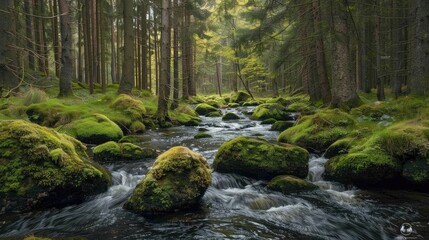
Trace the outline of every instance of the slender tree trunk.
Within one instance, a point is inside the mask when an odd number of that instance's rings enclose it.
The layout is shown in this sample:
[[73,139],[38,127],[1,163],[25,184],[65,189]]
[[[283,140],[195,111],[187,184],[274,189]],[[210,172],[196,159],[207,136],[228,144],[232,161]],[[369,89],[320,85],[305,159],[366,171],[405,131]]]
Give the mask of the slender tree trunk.
[[170,81],[169,77],[168,66],[170,63],[168,56],[170,51],[170,41],[169,37],[170,33],[169,20],[170,19],[169,12],[169,0],[162,0],[162,17],[161,15],[162,22],[161,43],[162,41],[161,52],[161,72],[159,93],[157,117],[161,127],[165,126],[166,119],[168,118],[168,91],[167,93],[168,86],[167,86]]
[[348,16],[347,7],[342,1],[335,1],[337,6],[332,14],[333,14],[333,36],[336,37],[333,48],[333,70],[332,93],[332,105],[335,107],[352,107],[357,105],[361,102],[356,92],[356,82],[351,78],[350,68],[349,45],[348,33],[347,16]]
[[142,23],[141,21],[142,29],[141,35],[142,39],[142,88],[146,90],[148,89],[148,36],[147,16],[148,10],[148,3],[144,2],[143,1],[142,18]]
[[33,70],[35,69],[34,48],[33,43],[34,39],[33,34],[33,23],[31,15],[32,15],[33,4],[33,0],[24,0],[24,12],[26,13],[25,18],[26,32],[26,36],[27,40],[26,41],[26,45],[28,53],[28,65],[29,69]]
[[100,66],[101,76],[100,74],[101,80],[102,92],[105,93],[106,91],[107,85],[106,64],[105,49],[106,51],[106,42],[104,36],[104,23],[105,19],[104,8],[104,1],[99,1],[98,11],[100,23],[99,21],[99,28],[100,50]]
[[429,84],[429,1],[425,0],[416,0],[416,17],[415,38],[414,59],[413,63],[412,76],[410,84],[411,93],[417,95],[424,96],[428,96]]
[[174,19],[173,24],[172,22],[173,28],[173,101],[171,107],[172,111],[178,107],[179,103],[179,35],[179,25],[178,20],[180,19],[179,15],[179,11],[178,9],[179,7],[178,0],[173,0],[172,19]]
[[186,1],[188,0],[184,0],[182,3],[182,14],[183,20],[182,35],[181,39],[182,57],[182,96],[184,99],[188,99],[190,95],[189,88],[189,74],[190,76],[189,67],[189,63],[188,46],[189,30],[186,19],[188,14],[187,12],[188,12],[186,8]]
[[[115,33],[114,20],[112,17],[111,22],[111,43],[110,41],[111,47],[111,79],[112,83],[115,83],[117,81],[116,78],[116,58],[115,37]],[[110,0],[111,9],[112,11],[112,16],[114,12],[114,9],[113,0]]]
[[78,80],[79,82],[83,82],[83,78],[82,53],[82,41],[83,37],[82,30],[82,18],[83,12],[79,10],[83,9],[82,8],[82,5],[81,0],[79,0],[77,4],[79,12],[80,13],[77,20],[79,22],[77,23],[78,29],[78,37],[77,41],[78,53],[78,68],[77,66],[78,72]]
[[67,0],[58,0],[58,3],[60,11],[61,35],[62,50],[61,57],[61,65],[62,63],[60,78],[60,91],[59,96],[67,96],[72,94],[72,74],[73,70],[72,55],[72,45],[71,22],[71,17],[70,8]]
[[375,32],[376,50],[376,71],[377,91],[377,98],[380,102],[385,100],[384,85],[384,81],[381,75],[381,58],[380,53],[381,55],[380,36],[380,7],[378,2],[377,1],[376,7],[375,22],[374,20],[375,26],[374,30],[375,28],[374,34]]
[[133,17],[133,1],[123,1],[123,6],[124,10],[123,14],[124,20],[124,55],[122,76],[119,88],[118,93],[123,93],[131,95],[132,93],[132,89],[134,86],[134,40]]
[[52,0],[51,5],[50,3],[52,16],[52,26],[53,32],[52,30],[53,36],[53,44],[54,54],[55,64],[54,62],[55,68],[55,75],[56,77],[60,77],[60,68],[61,70],[60,61],[60,50],[61,48],[60,43],[58,37],[59,36],[58,29],[58,9],[57,0]]
[[15,28],[15,18],[13,17],[14,1],[12,0],[2,0],[0,3],[0,99],[2,96],[2,89],[11,89],[17,87],[18,83],[17,73],[18,75],[17,66],[17,56],[16,51],[14,47],[12,47],[16,42],[16,37],[14,36]]

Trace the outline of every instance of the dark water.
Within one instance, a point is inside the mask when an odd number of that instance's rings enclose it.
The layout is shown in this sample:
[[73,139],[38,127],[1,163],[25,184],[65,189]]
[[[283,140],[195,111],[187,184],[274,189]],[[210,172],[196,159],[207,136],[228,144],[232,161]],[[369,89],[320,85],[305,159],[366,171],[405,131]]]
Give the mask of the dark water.
[[[114,185],[105,193],[94,197],[79,205],[39,212],[0,216],[0,239],[19,239],[30,234],[59,238],[79,236],[89,239],[366,239],[405,239],[400,232],[401,224],[410,223],[414,230],[408,239],[429,239],[429,195],[404,191],[364,191],[332,182],[322,180],[323,166],[326,161],[323,157],[312,156],[309,161],[309,180],[320,186],[320,190],[286,195],[267,190],[265,182],[231,174],[213,173],[213,182],[203,198],[201,206],[193,211],[172,214],[167,216],[148,219],[123,210],[122,206],[136,185],[144,176],[155,159],[108,165],[113,175]],[[240,112],[252,109],[246,108],[237,110],[244,119],[236,121],[222,122],[220,118],[203,118],[203,127],[208,129],[213,138],[195,140],[193,136],[197,133],[199,127],[179,127],[165,130],[148,132],[142,145],[164,150],[177,145],[184,145],[204,155],[212,163],[218,147],[225,141],[240,135],[261,135],[271,141],[275,141],[278,133],[268,131],[269,127],[251,121]]]

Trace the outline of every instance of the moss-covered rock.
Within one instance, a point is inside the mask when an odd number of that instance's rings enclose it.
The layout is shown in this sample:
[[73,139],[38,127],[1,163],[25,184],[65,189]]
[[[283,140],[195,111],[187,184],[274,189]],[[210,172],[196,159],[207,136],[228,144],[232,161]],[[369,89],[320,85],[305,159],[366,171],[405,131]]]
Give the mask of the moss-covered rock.
[[215,111],[217,112],[212,112],[207,114],[206,116],[211,118],[218,117],[222,117],[222,113],[219,111]]
[[327,109],[319,112],[313,115],[305,116],[300,119],[296,125],[284,131],[279,135],[278,140],[280,142],[294,144],[316,152],[323,152],[333,143],[339,139],[345,137],[352,129],[355,124],[355,120],[348,114],[338,109]]
[[56,102],[52,101],[42,102],[43,103],[32,104],[27,108],[26,112],[29,120],[40,125],[50,127],[57,127],[69,123],[74,120],[79,119],[82,113],[78,109],[72,108]]
[[85,197],[105,191],[111,183],[111,176],[105,168],[89,160],[85,152],[86,147],[77,140],[67,135],[61,134],[53,130],[25,121],[19,120],[15,121],[0,121],[0,211],[27,211],[33,209],[64,205],[83,201]]
[[193,137],[196,139],[208,138],[212,138],[212,135],[208,134],[204,132],[199,132]]
[[230,108],[235,108],[240,106],[240,104],[236,103],[228,103],[228,105],[226,105]]
[[429,185],[429,160],[427,159],[420,159],[416,160],[411,160],[405,163],[403,167],[402,175],[405,180],[416,188],[419,188],[424,191],[429,191],[427,188]]
[[217,171],[222,172],[235,173],[259,179],[270,179],[279,175],[292,175],[300,177],[306,177],[308,170],[308,153],[305,149],[295,146],[281,146],[272,144],[260,138],[254,138],[241,136],[226,142],[220,147],[214,161],[213,166]]
[[261,122],[262,125],[266,125],[273,124],[276,122],[277,122],[277,120],[272,118],[268,118],[270,119],[266,119]]
[[329,158],[344,154],[347,154],[352,146],[352,139],[348,138],[346,138],[338,140],[329,146],[324,155],[324,157]]
[[257,106],[263,104],[264,102],[260,100],[256,100],[256,99],[254,100],[250,100],[246,102],[245,102],[241,105],[246,106]]
[[200,115],[206,115],[213,112],[218,112],[220,111],[216,108],[210,105],[205,103],[201,103],[196,106],[195,111]]
[[147,158],[155,158],[157,155],[156,150],[148,148],[143,148],[131,143],[118,143],[111,141],[105,143],[98,146],[93,149],[94,159],[96,161],[126,161],[142,159]]
[[287,111],[292,112],[298,112],[302,114],[300,115],[305,115],[314,114],[315,112],[313,107],[312,107],[310,102],[296,102],[294,103],[293,103],[288,106],[287,107]]
[[242,119],[236,114],[231,112],[229,112],[225,114],[222,118],[223,121],[234,120]]
[[330,159],[325,166],[326,170],[324,175],[326,179],[338,181],[344,183],[351,183],[356,185],[365,187],[368,186],[384,186],[397,180],[398,180],[401,172],[401,166],[400,162],[392,158],[392,157],[380,150],[374,149],[369,149],[363,152],[350,153],[345,155],[341,155]]
[[280,193],[286,194],[296,192],[309,191],[314,190],[319,188],[315,185],[302,179],[292,176],[285,175],[281,175],[274,178],[268,182],[267,187],[272,190],[282,192]]
[[142,122],[138,121],[134,121],[131,125],[129,131],[129,133],[133,134],[142,133],[146,130],[146,127]]
[[137,115],[141,115],[146,113],[146,110],[143,103],[139,100],[132,97],[126,94],[121,94],[116,97],[116,98],[112,103],[110,106],[112,109],[124,111],[132,111],[136,112]]
[[236,92],[238,93],[233,93],[231,97],[230,102],[238,103],[241,104],[245,102],[250,99],[251,99],[251,97],[248,93],[241,91]]
[[251,117],[251,119],[256,120],[265,120],[271,118],[278,120],[293,120],[289,112],[287,112],[285,107],[277,103],[267,103],[258,106],[253,113]]
[[295,122],[291,121],[276,121],[272,126],[270,130],[271,131],[283,131],[289,128],[294,126]]
[[120,143],[129,143],[138,144],[143,142],[150,141],[150,137],[149,137],[142,135],[128,135],[123,137],[117,142]]
[[161,214],[189,208],[195,205],[203,195],[211,183],[211,170],[205,158],[200,154],[196,153],[185,147],[174,147],[159,156],[152,167],[146,175],[144,179],[140,182],[126,203],[124,207],[132,211],[146,215]]
[[62,131],[78,139],[83,142],[91,144],[99,144],[104,143],[110,141],[118,141],[123,137],[123,133],[120,127],[113,122],[105,116],[101,114],[93,114],[92,116],[82,119],[73,122],[64,126],[61,130]]

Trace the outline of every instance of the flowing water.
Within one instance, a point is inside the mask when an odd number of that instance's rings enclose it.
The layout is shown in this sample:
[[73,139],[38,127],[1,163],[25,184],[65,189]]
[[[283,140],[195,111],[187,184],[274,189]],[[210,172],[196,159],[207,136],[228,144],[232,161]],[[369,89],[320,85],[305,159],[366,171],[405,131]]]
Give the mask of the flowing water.
[[[324,165],[327,159],[313,154],[309,160],[309,173],[307,180],[319,186],[320,190],[286,195],[268,190],[265,181],[260,181],[233,174],[224,174],[213,172],[213,181],[202,200],[201,206],[192,211],[176,213],[166,216],[148,219],[124,210],[122,206],[137,184],[144,176],[154,159],[111,164],[107,166],[112,173],[114,184],[107,192],[94,197],[81,204],[58,209],[36,212],[0,216],[0,239],[19,239],[30,234],[58,238],[79,236],[89,239],[406,239],[399,233],[402,223],[410,223],[413,228],[412,239],[429,239],[429,194],[401,191],[364,191],[337,183],[323,180]],[[173,146],[184,145],[202,154],[212,163],[217,150],[222,143],[239,135],[254,136],[262,136],[270,141],[275,142],[278,132],[269,132],[269,127],[249,120],[242,112],[253,110],[250,107],[230,110],[241,115],[244,119],[224,122],[219,118],[203,118],[202,127],[207,128],[213,138],[201,139],[197,140],[193,138],[199,127],[177,127],[164,130],[148,131],[141,145],[156,148],[163,151]]]

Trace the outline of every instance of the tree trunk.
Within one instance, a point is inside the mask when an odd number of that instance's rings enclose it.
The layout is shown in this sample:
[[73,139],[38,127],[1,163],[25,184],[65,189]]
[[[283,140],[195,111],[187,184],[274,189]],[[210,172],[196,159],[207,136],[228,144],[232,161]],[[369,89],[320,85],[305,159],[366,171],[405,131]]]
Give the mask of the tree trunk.
[[118,93],[123,93],[131,95],[132,93],[132,89],[134,86],[134,40],[133,17],[133,1],[123,1],[123,5],[124,11],[123,10],[124,24],[124,52],[123,67],[122,76],[119,88]]
[[15,29],[15,18],[13,17],[14,1],[12,0],[1,0],[0,3],[0,97],[2,97],[1,89],[11,89],[17,87],[18,83],[18,79],[16,74],[18,74],[17,67],[17,56],[15,48],[11,46],[15,45],[16,39],[14,35]]
[[34,48],[33,44],[34,40],[33,33],[33,23],[31,15],[32,13],[33,3],[32,5],[32,0],[24,0],[24,11],[26,15],[25,16],[26,33],[26,37],[28,56],[28,66],[30,70],[34,70],[35,69]]
[[143,1],[142,18],[141,24],[142,26],[142,30],[141,34],[142,42],[142,88],[146,90],[148,89],[148,46],[148,42],[147,31],[148,33],[147,21],[148,3],[144,2]]
[[332,25],[333,34],[336,38],[333,45],[333,64],[332,99],[332,105],[335,107],[352,107],[357,105],[361,102],[356,92],[356,84],[351,77],[350,68],[349,43],[348,35],[347,16],[348,16],[347,7],[342,1],[335,1],[337,6],[332,14],[333,16],[333,27]]
[[50,3],[52,16],[52,26],[53,32],[52,30],[53,38],[53,45],[55,64],[54,62],[55,68],[55,75],[56,77],[60,77],[60,71],[61,67],[60,62],[60,50],[61,48],[59,40],[58,25],[58,7],[57,0],[52,0],[51,5]]
[[170,34],[169,19],[170,21],[169,10],[169,0],[162,0],[162,11],[161,22],[162,26],[161,39],[161,71],[159,91],[158,105],[157,116],[159,123],[161,127],[165,126],[166,118],[168,118],[168,89],[169,77],[168,66],[170,62],[168,58],[168,53],[170,50],[170,40],[169,38]]
[[104,24],[105,18],[104,9],[103,4],[104,6],[104,1],[100,1],[99,4],[98,8],[99,20],[99,24],[98,28],[99,28],[100,49],[100,70],[101,74],[100,76],[101,80],[102,92],[105,93],[106,91],[107,85],[106,66],[106,62],[105,53],[106,45],[104,35]]
[[381,58],[380,53],[381,55],[380,36],[380,7],[378,1],[376,4],[376,10],[375,19],[374,24],[375,22],[375,28],[374,34],[375,32],[376,50],[376,71],[377,99],[380,101],[384,101],[385,99],[384,87],[384,83],[383,79],[381,75]]
[[[114,20],[112,17],[111,22],[111,62],[111,79],[112,83],[115,83],[117,81],[116,78],[116,58],[115,37],[115,33]],[[111,9],[112,11],[112,16],[114,12],[113,0],[110,0]]]
[[90,86],[91,84],[93,85],[89,87],[91,88],[93,93],[94,91],[94,83],[97,82],[98,76],[98,48],[98,44],[97,23],[97,0],[91,0],[91,31],[92,37],[92,53],[91,57],[92,61],[92,81],[90,82]]
[[173,101],[171,107],[172,111],[178,107],[179,101],[179,35],[178,37],[179,31],[179,24],[178,22],[180,18],[178,9],[179,5],[178,4],[178,0],[173,0],[173,4],[172,17],[173,21],[172,26],[173,24]]
[[416,19],[415,40],[414,56],[412,76],[410,84],[411,93],[417,95],[424,96],[428,96],[429,84],[429,1],[425,0],[416,0]]
[[60,11],[61,35],[61,43],[62,47],[61,58],[61,64],[62,64],[60,76],[60,91],[59,96],[67,96],[72,94],[72,74],[73,70],[72,59],[72,41],[70,9],[68,2],[65,0],[58,0],[58,4]]

